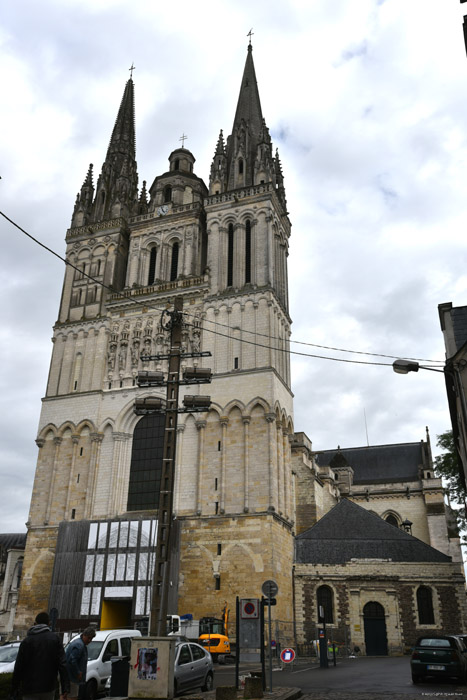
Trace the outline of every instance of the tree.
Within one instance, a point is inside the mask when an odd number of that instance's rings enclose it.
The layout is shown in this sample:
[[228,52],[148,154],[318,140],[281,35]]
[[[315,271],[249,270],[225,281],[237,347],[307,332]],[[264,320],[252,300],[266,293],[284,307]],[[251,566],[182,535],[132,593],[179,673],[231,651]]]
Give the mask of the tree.
[[435,457],[434,462],[435,471],[437,476],[443,479],[445,488],[450,502],[454,507],[458,522],[458,526],[461,530],[465,531],[467,527],[467,494],[465,484],[462,473],[462,468],[459,463],[452,430],[449,430],[437,436],[437,447],[441,448],[445,452]]

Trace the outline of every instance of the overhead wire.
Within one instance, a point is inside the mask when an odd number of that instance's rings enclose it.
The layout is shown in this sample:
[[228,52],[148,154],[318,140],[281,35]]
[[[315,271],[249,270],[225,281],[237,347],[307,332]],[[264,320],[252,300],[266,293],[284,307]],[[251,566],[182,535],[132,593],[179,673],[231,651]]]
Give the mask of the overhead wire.
[[[233,330],[230,326],[203,318],[203,331],[225,338],[238,340],[239,342],[279,352],[283,352],[293,355],[353,364],[381,366],[392,366],[392,363],[348,359],[303,352],[292,350],[288,347],[284,348],[267,345],[243,338],[235,338],[231,335],[226,334],[205,327],[204,323],[206,322]],[[0,215],[35,243],[86,278],[107,290],[114,295],[141,308],[148,308],[160,312],[160,308],[147,301],[142,302],[118,291],[84,271],[33,236],[0,210]],[[355,351],[319,345],[302,341],[291,341],[241,328],[241,333],[248,333],[282,342],[288,342],[336,351],[395,359],[400,359],[400,356]],[[439,363],[442,361],[430,360],[420,360],[424,362]],[[193,315],[183,312],[186,317]],[[403,358],[413,360],[418,358],[407,358]]]
[[[377,357],[383,357],[393,359],[400,359],[402,355],[393,355],[363,351],[358,351],[330,346],[322,345],[305,341],[289,339],[288,342],[318,348],[347,353]],[[282,342],[284,339],[277,336],[273,336],[256,331],[251,331],[247,329],[241,329],[241,333],[247,333],[253,335],[267,338],[271,340],[277,340]],[[426,362],[436,364],[444,364],[444,362],[440,360],[435,360],[424,358],[417,358],[404,356],[404,359],[422,362]],[[205,322],[231,330],[232,327],[222,323],[205,318],[203,318],[203,325]],[[182,312],[188,316],[193,316],[188,312]]]

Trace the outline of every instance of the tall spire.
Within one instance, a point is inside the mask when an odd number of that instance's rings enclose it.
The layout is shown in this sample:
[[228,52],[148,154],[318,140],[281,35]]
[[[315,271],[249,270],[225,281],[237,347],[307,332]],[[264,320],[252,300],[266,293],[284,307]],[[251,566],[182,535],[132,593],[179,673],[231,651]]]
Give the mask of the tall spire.
[[259,139],[263,121],[261,106],[254,65],[252,53],[252,45],[249,43],[247,56],[236,111],[234,122],[232,130],[232,135],[241,125],[242,119],[247,124],[251,134],[255,139]]
[[266,124],[263,118],[252,53],[252,46],[250,42],[248,48],[231,136],[227,138],[226,156],[227,178],[226,189],[230,190],[252,185],[275,181],[275,169],[271,142]]
[[80,191],[77,195],[71,226],[75,227],[84,225],[89,222],[91,214],[94,191],[93,180],[93,166],[91,163],[88,170]]
[[110,140],[105,160],[97,184],[93,215],[95,221],[133,213],[137,205],[138,193],[138,181],[135,148],[134,90],[134,84],[131,77],[127,82]]

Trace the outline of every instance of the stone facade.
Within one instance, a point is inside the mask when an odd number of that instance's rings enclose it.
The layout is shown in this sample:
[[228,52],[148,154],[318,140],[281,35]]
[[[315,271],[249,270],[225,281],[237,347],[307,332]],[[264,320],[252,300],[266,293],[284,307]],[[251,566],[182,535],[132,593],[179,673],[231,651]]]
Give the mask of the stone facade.
[[[179,416],[175,472],[174,512],[181,522],[181,562],[178,611],[219,615],[219,599],[227,599],[232,611],[239,590],[251,597],[259,596],[263,580],[278,577],[286,595],[280,613],[291,617],[294,499],[290,444],[293,433],[293,410],[288,349],[291,321],[288,310],[287,254],[290,232],[280,160],[273,148],[262,114],[250,45],[248,52],[232,134],[224,144],[222,133],[217,143],[208,188],[194,172],[195,158],[185,147],[170,153],[168,171],[156,177],[148,190],[145,181],[138,194],[134,125],[134,84],[128,80],[102,170],[95,187],[91,165],[76,200],[71,227],[66,234],[66,270],[58,319],[54,329],[51,365],[37,439],[39,452],[28,525],[28,536],[17,624],[24,630],[34,610],[45,607],[51,582],[61,578],[52,568],[58,528],[62,522],[131,519],[133,504],[129,496],[135,458],[135,431],[141,419],[133,410],[136,397],[165,396],[165,389],[139,389],[136,381],[139,370],[167,370],[170,335],[161,325],[162,312],[178,295],[184,299],[181,353],[211,353],[211,357],[182,358],[181,371],[190,365],[212,368],[211,411]],[[157,515],[158,497],[155,493],[149,515]],[[182,386],[179,398],[200,389]],[[145,361],[146,355],[161,358]]]
[[[361,643],[362,607],[377,598],[386,610],[389,651],[400,651],[412,632],[414,610],[409,601],[418,580],[415,565],[403,567],[377,561],[320,567],[314,574],[303,563],[297,564],[294,612],[294,539],[316,524],[344,497],[399,525],[409,518],[415,537],[460,561],[458,538],[447,530],[441,482],[434,477],[429,444],[372,448],[374,457],[389,447],[392,456],[377,479],[362,477],[357,462],[314,451],[306,434],[294,431],[289,355],[288,246],[291,232],[280,160],[263,119],[250,45],[248,51],[233,127],[227,140],[219,133],[207,186],[195,173],[195,158],[185,147],[170,153],[168,170],[138,189],[134,125],[134,85],[131,78],[126,86],[102,170],[94,187],[92,165],[78,194],[66,240],[67,263],[58,318],[54,328],[51,366],[36,439],[39,451],[28,524],[28,532],[16,625],[18,631],[26,629],[39,609],[58,607],[58,628],[76,627],[90,618],[99,625],[104,605],[109,621],[116,597],[124,600],[118,617],[143,628],[147,622],[152,543],[142,539],[144,528],[157,519],[163,441],[134,410],[135,399],[166,396],[166,388],[139,388],[137,378],[141,370],[169,371],[170,333],[161,323],[164,311],[182,296],[181,372],[190,366],[211,368],[213,375],[209,388],[180,385],[180,401],[192,392],[211,395],[210,411],[178,416],[174,500],[180,569],[171,569],[171,613],[218,616],[226,601],[233,613],[236,597],[259,598],[263,581],[275,579],[281,591],[271,615],[292,644],[294,614],[301,641],[315,635],[317,582],[324,579],[332,589],[336,606],[336,635]],[[462,612],[459,576],[444,561],[425,570],[435,594],[437,626],[455,627],[456,599]],[[76,579],[70,582],[63,562],[75,553]],[[101,531],[106,535],[90,548],[83,533]],[[63,602],[66,585],[73,586],[73,600]],[[399,468],[416,450],[407,474]],[[135,540],[116,538],[129,529]]]
[[[403,654],[419,635],[426,633],[460,633],[467,625],[467,609],[465,591],[465,581],[459,565],[448,563],[420,563],[362,560],[333,566],[327,565],[320,566],[304,564],[295,564],[295,588],[297,637],[300,642],[309,642],[318,638],[317,588],[325,583],[333,590],[334,610],[334,622],[327,624],[328,639],[334,640],[344,647],[352,649],[357,645],[366,654],[364,606],[375,600],[383,606],[388,647],[388,653],[392,655]],[[428,585],[432,593],[434,613],[434,623],[430,625],[419,624],[416,593],[420,585]]]

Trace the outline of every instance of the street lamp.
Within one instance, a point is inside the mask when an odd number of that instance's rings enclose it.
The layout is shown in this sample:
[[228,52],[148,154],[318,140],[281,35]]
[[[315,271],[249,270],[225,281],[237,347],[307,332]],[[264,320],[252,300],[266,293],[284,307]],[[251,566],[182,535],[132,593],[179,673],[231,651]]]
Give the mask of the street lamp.
[[398,359],[393,362],[393,371],[400,374],[407,374],[410,372],[417,372],[421,369],[438,372],[444,373],[446,371],[443,369],[426,366],[421,365],[417,362],[409,360]]

